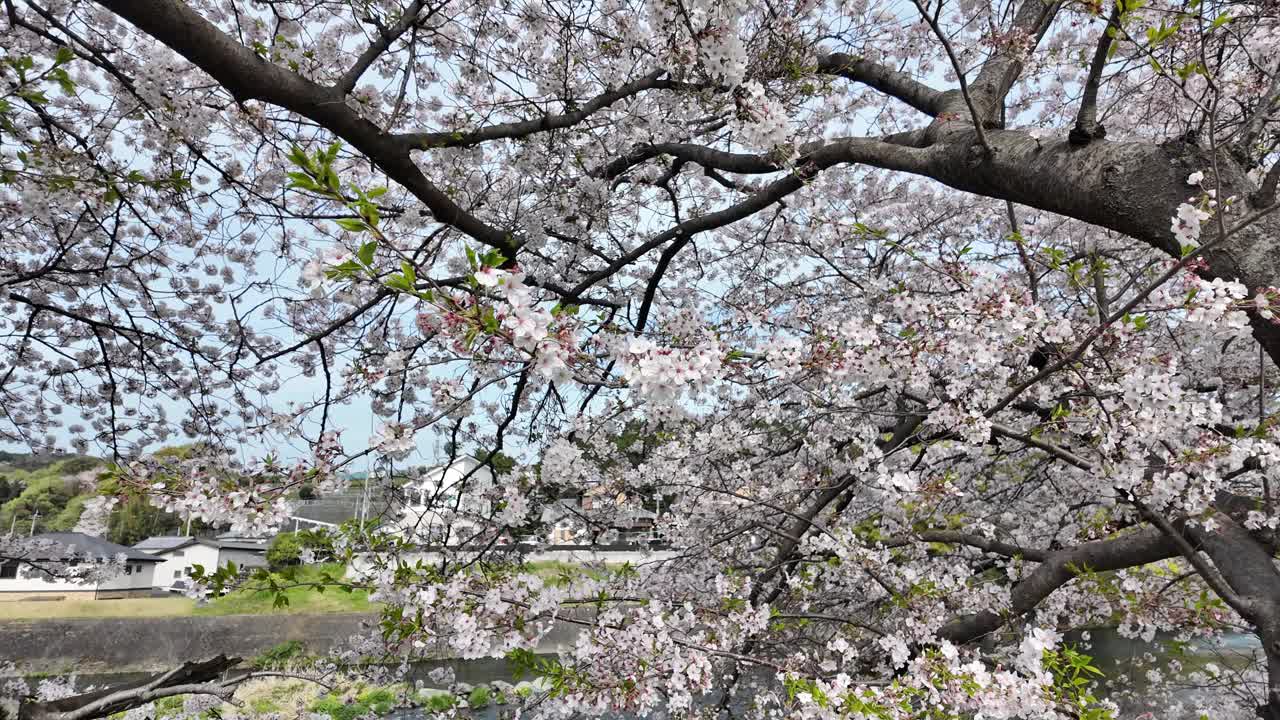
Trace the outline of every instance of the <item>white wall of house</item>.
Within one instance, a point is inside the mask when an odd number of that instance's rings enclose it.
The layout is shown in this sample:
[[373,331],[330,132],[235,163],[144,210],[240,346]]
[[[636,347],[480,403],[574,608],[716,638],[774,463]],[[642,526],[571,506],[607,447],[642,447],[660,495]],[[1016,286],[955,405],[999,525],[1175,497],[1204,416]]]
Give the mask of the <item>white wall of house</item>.
[[[468,515],[486,517],[491,514],[491,503],[483,494],[494,486],[494,478],[489,468],[481,466],[473,457],[458,458],[452,465],[432,469],[420,479],[405,488],[408,497],[399,526],[403,531],[414,534],[417,540],[423,542],[439,542],[447,529],[450,544],[455,544],[476,534],[481,527]],[[457,505],[458,513],[452,512]]]
[[195,565],[201,565],[206,574],[214,572],[220,564],[219,549],[198,543],[177,549],[165,551],[154,551],[150,553],[164,560],[158,564],[154,575],[153,587],[171,587],[175,581],[189,578]]
[[155,567],[160,563],[150,562],[142,562],[128,561],[125,572],[110,579],[99,583],[98,590],[122,590],[149,589],[153,587]]
[[111,579],[96,583],[78,583],[67,579],[53,578],[39,571],[26,566],[19,567],[16,578],[0,578],[0,599],[17,600],[27,595],[73,593],[90,593],[107,590],[118,591],[124,590],[139,591],[148,590],[153,587],[153,577],[155,566],[159,563],[147,562],[129,561],[122,572]]

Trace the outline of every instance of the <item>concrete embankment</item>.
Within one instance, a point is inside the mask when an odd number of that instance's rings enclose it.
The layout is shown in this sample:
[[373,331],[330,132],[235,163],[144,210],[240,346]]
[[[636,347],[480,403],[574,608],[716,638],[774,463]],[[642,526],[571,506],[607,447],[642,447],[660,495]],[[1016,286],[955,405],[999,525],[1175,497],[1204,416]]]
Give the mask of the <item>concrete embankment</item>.
[[336,614],[316,615],[275,615],[139,618],[89,618],[6,621],[0,625],[0,658],[11,660],[25,673],[61,673],[69,671],[88,673],[164,670],[186,661],[209,658],[221,653],[250,659],[275,645],[292,640],[302,641],[309,652],[320,653],[331,650],[376,624],[376,614]]
[[[204,659],[222,654],[250,659],[279,644],[291,640],[301,641],[310,654],[322,654],[345,645],[351,636],[377,634],[377,614],[332,614],[308,615],[299,614],[145,618],[91,618],[7,621],[0,624],[0,660],[10,660],[25,674],[48,673],[110,673],[167,670],[185,661]],[[551,653],[570,644],[577,630],[571,625],[554,628],[538,650]]]

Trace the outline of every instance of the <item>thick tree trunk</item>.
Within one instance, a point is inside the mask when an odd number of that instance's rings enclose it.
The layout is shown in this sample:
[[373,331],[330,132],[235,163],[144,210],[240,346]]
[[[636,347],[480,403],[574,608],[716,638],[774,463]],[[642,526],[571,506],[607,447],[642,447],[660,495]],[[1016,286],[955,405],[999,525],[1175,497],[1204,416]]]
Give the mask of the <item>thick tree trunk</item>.
[[1253,536],[1230,515],[1240,517],[1240,512],[1230,514],[1222,513],[1213,516],[1217,526],[1211,533],[1200,526],[1188,526],[1187,534],[1212,561],[1223,578],[1246,604],[1245,619],[1251,623],[1263,646],[1268,665],[1268,688],[1265,703],[1257,708],[1258,715],[1267,720],[1280,720],[1280,574],[1275,565],[1274,550]]

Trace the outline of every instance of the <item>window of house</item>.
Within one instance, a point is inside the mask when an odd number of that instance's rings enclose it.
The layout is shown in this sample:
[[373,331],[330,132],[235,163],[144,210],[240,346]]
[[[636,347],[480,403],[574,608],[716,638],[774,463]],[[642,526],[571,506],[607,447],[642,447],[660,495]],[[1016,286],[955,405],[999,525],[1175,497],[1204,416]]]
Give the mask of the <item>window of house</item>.
[[0,579],[14,579],[17,577],[18,565],[17,561],[11,561],[0,564]]
[[185,552],[180,550],[172,552],[173,557],[184,557]]
[[126,564],[124,571],[124,575],[131,575],[133,572],[133,568],[134,566],[130,564]]

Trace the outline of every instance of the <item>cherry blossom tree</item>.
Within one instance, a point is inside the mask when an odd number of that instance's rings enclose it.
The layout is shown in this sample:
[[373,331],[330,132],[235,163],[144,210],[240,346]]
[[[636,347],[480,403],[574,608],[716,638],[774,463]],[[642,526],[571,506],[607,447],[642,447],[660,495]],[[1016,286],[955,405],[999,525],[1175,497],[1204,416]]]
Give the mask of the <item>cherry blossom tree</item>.
[[[1240,628],[1261,639],[1256,665],[1235,676],[1201,674],[1195,682],[1219,686],[1211,717],[1280,717],[1280,574],[1277,570],[1275,363],[1280,357],[1279,299],[1280,9],[1273,0],[1171,2],[688,0],[405,1],[5,0],[0,292],[0,437],[15,445],[101,447],[116,458],[112,494],[144,493],[164,509],[253,532],[278,526],[301,484],[332,491],[351,462],[370,458],[389,485],[425,442],[446,442],[452,453],[522,458],[508,480],[482,489],[492,502],[427,565],[395,521],[335,537],[336,552],[364,569],[341,583],[371,588],[387,608],[380,634],[352,652],[397,658],[509,656],[554,680],[539,713],[716,712],[768,717],[1107,717],[1115,708],[1072,681],[1088,661],[1061,640],[1069,629],[1111,622],[1133,636],[1211,637]],[[670,499],[656,522],[677,556],[547,584],[497,541],[528,522],[547,486]],[[553,661],[528,654],[556,622],[581,626],[576,647]],[[340,418],[352,404],[369,404],[382,425],[366,444]],[[210,450],[195,458],[149,458],[146,448],[182,435]],[[467,514],[459,487],[429,499],[445,517]],[[246,464],[241,446],[303,448]],[[615,438],[640,429],[646,453],[625,453]],[[619,508],[609,503],[582,518],[605,527]]]

